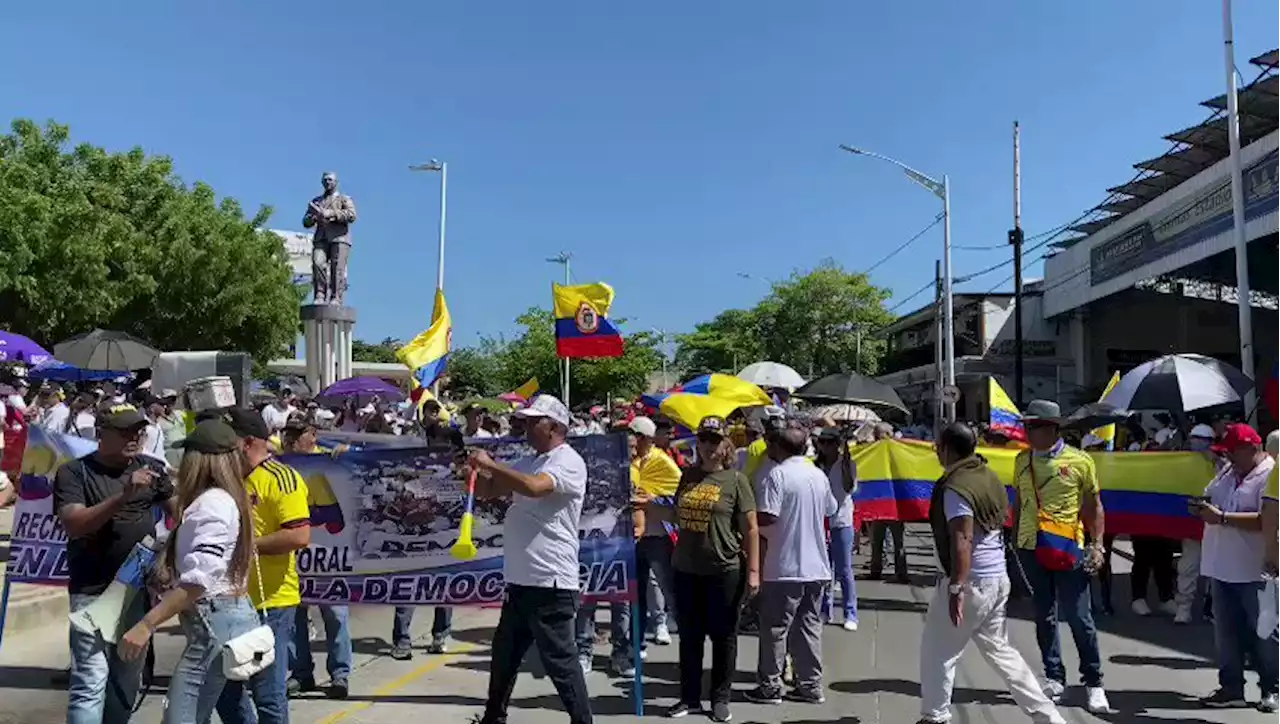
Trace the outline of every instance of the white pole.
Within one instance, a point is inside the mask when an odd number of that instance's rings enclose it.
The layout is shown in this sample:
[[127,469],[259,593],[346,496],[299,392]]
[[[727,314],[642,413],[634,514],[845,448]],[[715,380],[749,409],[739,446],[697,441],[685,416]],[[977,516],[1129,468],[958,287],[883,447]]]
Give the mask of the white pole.
[[438,259],[437,290],[443,290],[444,284],[445,252],[447,197],[447,162],[441,162],[440,167],[440,200],[438,242]]
[[[1251,379],[1255,378],[1247,239],[1245,231],[1244,196],[1239,128],[1239,117],[1234,52],[1231,0],[1223,0],[1223,22],[1224,54],[1226,77],[1227,123],[1230,155],[1229,160],[1232,206],[1239,335],[1242,372]],[[1255,388],[1250,388],[1244,400],[1246,414],[1252,422],[1256,419],[1257,397]]]
[[[567,408],[570,404],[570,358],[564,359],[564,381],[563,388],[564,398],[563,402]],[[569,255],[565,254],[564,256],[565,286],[571,285],[570,260]]]
[[[949,178],[944,173],[942,182],[943,190],[944,238],[943,280],[944,292],[944,320],[946,385],[955,386],[955,360],[952,275],[951,255],[952,249],[949,186]],[[955,403],[946,403],[946,413],[948,422],[954,422],[956,418]]]

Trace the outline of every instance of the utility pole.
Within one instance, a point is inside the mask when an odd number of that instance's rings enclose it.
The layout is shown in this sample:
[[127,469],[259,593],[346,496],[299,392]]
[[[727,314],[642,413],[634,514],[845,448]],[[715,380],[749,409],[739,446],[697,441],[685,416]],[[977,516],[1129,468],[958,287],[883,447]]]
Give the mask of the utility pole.
[[1015,341],[1014,378],[1014,401],[1020,411],[1023,406],[1023,393],[1024,387],[1023,296],[1022,261],[1024,234],[1021,225],[1020,138],[1020,127],[1018,121],[1013,122],[1013,151],[1014,227],[1008,234],[1009,242],[1013,247],[1014,279],[1014,333]]
[[943,426],[943,409],[942,391],[945,383],[943,377],[943,302],[944,290],[942,264],[941,260],[935,260],[935,332],[934,336],[935,364],[934,403],[935,401],[934,440],[938,439]]
[[[1250,282],[1245,227],[1245,217],[1239,125],[1239,116],[1234,54],[1231,0],[1223,0],[1222,11],[1226,79],[1227,125],[1228,133],[1230,181],[1232,208],[1239,335],[1242,372],[1251,379],[1255,379],[1255,373]],[[1257,392],[1251,387],[1244,399],[1245,411],[1250,422],[1256,422]]]
[[[570,403],[570,358],[564,358],[561,373],[561,390],[564,404],[568,407]],[[564,282],[565,286],[569,286],[571,282],[570,266],[572,255],[562,251],[555,257],[545,259],[549,263],[561,264],[564,269]]]

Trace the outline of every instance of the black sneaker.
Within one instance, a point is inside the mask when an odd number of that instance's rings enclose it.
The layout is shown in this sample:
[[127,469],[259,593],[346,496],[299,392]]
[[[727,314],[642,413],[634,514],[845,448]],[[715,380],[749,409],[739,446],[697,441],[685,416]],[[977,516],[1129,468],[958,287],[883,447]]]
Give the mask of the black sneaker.
[[825,697],[820,689],[816,691],[812,690],[796,688],[789,691],[785,696],[786,699],[791,701],[812,704],[821,704],[825,703]]
[[329,699],[340,700],[344,700],[348,698],[349,692],[349,686],[347,680],[333,680],[330,684],[326,691],[326,695]]
[[678,702],[667,710],[666,715],[667,718],[681,718],[700,710],[700,704],[696,705],[692,705],[684,702]]
[[394,645],[390,653],[392,659],[403,661],[412,659],[413,655],[411,647],[408,645]]
[[1219,689],[1212,694],[1199,700],[1199,703],[1203,706],[1211,708],[1242,708],[1248,705],[1243,695],[1229,692],[1223,689]]
[[758,686],[755,688],[745,692],[744,696],[750,701],[757,703],[775,705],[782,703],[782,695],[781,691]]
[[304,693],[310,692],[316,690],[316,685],[313,679],[304,679],[290,678],[287,682],[286,687],[288,696],[292,697]]
[[733,718],[727,702],[714,702],[710,716],[711,720],[715,722],[730,722]]

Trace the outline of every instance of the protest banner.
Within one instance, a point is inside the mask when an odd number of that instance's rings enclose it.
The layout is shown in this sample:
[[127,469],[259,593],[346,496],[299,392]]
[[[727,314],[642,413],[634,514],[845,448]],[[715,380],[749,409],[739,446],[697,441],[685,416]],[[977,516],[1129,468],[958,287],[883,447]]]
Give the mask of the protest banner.
[[[337,455],[285,455],[279,459],[295,467],[307,481],[312,520],[312,545],[296,554],[304,601],[309,603],[466,606],[500,604],[502,591],[503,524],[511,499],[475,500],[473,538],[478,555],[464,562],[451,556],[465,508],[466,478],[449,449],[428,447],[394,448],[370,447]],[[569,442],[587,462],[588,479],[580,524],[580,578],[585,601],[633,601],[634,564],[627,440],[622,434],[570,438]],[[53,510],[53,479],[58,467],[94,450],[91,442],[33,429],[24,463],[12,534],[7,582],[65,586],[67,578],[66,535]],[[522,440],[499,439],[474,441],[501,463],[510,464],[534,453]],[[157,518],[157,535],[164,535],[173,524]]]

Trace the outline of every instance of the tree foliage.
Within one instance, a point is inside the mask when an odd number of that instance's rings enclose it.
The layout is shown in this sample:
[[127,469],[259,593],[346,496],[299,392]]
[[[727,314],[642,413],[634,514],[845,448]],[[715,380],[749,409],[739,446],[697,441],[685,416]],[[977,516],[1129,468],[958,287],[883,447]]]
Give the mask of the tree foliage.
[[395,363],[399,362],[395,354],[397,350],[405,343],[397,338],[387,337],[375,344],[359,340],[352,340],[352,361],[378,363]]
[[43,128],[28,120],[16,120],[8,135],[0,136],[0,326],[24,334],[48,345],[96,327],[130,332],[165,350],[231,350],[248,352],[260,361],[276,357],[295,339],[300,300],[279,237],[259,229],[272,212],[265,206],[249,219],[234,199],[217,197],[212,188],[200,182],[189,187],[176,177],[169,157],[147,155],[139,148],[118,154],[84,143],[69,149],[70,128],[51,122]]
[[680,336],[676,362],[685,377],[708,372],[735,372],[754,361],[767,360],[787,364],[810,379],[841,371],[857,371],[871,376],[878,372],[886,343],[874,333],[894,319],[884,306],[890,291],[872,285],[865,274],[847,272],[832,260],[825,260],[813,271],[793,273],[788,279],[773,284],[770,294],[749,310],[728,309],[709,321],[696,325],[694,332]]
[[[513,340],[484,338],[477,347],[456,349],[450,355],[448,384],[455,397],[492,396],[514,389],[535,376],[542,390],[564,397],[560,385],[560,373],[563,363],[556,355],[552,314],[549,310],[533,307],[515,319],[522,329]],[[624,355],[618,358],[571,361],[570,401],[576,407],[580,401],[603,402],[609,397],[633,397],[644,391],[650,376],[662,366],[656,337],[647,333],[627,337]]]

